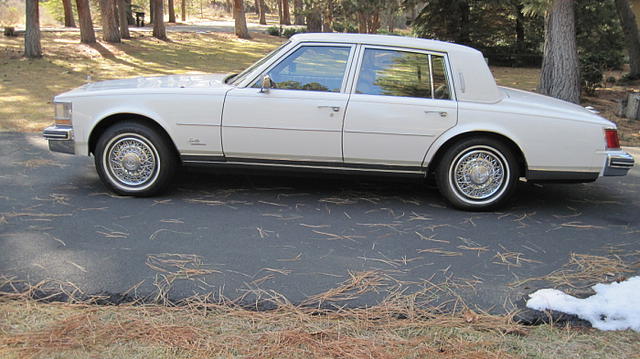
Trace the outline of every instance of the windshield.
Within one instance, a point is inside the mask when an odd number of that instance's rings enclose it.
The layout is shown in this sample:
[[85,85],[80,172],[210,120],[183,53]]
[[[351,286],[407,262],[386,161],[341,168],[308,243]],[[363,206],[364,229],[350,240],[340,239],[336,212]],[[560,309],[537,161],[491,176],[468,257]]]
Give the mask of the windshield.
[[290,41],[287,41],[272,51],[264,57],[256,62],[234,77],[230,79],[229,84],[236,86],[240,83],[255,69],[268,61],[284,47],[290,43]]

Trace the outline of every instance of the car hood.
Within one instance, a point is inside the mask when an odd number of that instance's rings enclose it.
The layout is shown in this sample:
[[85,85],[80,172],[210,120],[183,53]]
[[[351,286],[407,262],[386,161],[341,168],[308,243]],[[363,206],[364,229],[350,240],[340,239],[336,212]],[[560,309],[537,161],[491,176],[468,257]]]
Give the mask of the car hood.
[[113,93],[125,92],[129,93],[141,90],[150,91],[148,90],[170,91],[173,89],[211,89],[228,87],[223,81],[226,76],[225,74],[212,74],[198,75],[175,75],[152,77],[142,77],[95,82],[87,84],[55,97],[62,98],[69,96],[75,96],[92,95],[98,92]]
[[503,100],[503,104],[508,105],[526,112],[530,113],[534,112],[539,115],[555,118],[588,122],[598,124],[605,126],[615,127],[615,124],[579,105],[568,102],[551,97],[531,92],[504,87],[499,87],[506,96]]

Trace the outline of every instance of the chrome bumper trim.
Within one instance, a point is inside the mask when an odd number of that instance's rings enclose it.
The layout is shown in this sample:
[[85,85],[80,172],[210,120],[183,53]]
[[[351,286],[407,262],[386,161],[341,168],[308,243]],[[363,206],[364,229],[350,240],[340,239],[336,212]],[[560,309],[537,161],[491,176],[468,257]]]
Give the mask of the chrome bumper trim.
[[71,154],[75,154],[75,145],[73,128],[70,126],[51,126],[46,128],[43,132],[43,136],[48,142],[50,151]]
[[628,153],[624,152],[619,152],[621,153],[608,154],[605,168],[603,172],[603,176],[623,176],[627,174],[630,169],[634,166],[634,160],[633,156]]

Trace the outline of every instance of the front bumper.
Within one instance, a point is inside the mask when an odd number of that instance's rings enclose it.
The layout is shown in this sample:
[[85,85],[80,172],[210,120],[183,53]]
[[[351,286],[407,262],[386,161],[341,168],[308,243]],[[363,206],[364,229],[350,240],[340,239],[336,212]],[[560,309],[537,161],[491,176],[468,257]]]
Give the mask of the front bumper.
[[612,153],[608,154],[606,164],[603,172],[603,176],[625,176],[628,172],[634,165],[634,160],[633,156],[628,153],[620,151],[622,152]]
[[43,132],[43,137],[48,141],[50,151],[71,154],[75,154],[75,145],[73,128],[70,126],[51,126],[46,128]]

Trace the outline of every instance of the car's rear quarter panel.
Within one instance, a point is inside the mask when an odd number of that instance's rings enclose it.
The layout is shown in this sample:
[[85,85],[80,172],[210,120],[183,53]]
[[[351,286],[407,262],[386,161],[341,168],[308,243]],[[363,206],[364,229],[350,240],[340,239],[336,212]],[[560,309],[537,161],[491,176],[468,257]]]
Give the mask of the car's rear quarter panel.
[[459,116],[458,125],[446,133],[434,145],[427,155],[427,163],[433,156],[438,146],[443,144],[448,139],[465,132],[482,131],[496,133],[509,138],[519,146],[524,155],[529,170],[567,172],[601,172],[605,159],[603,133],[603,125],[569,118],[562,118],[540,110],[519,108],[505,101],[497,104],[483,104],[463,102],[459,103]]

